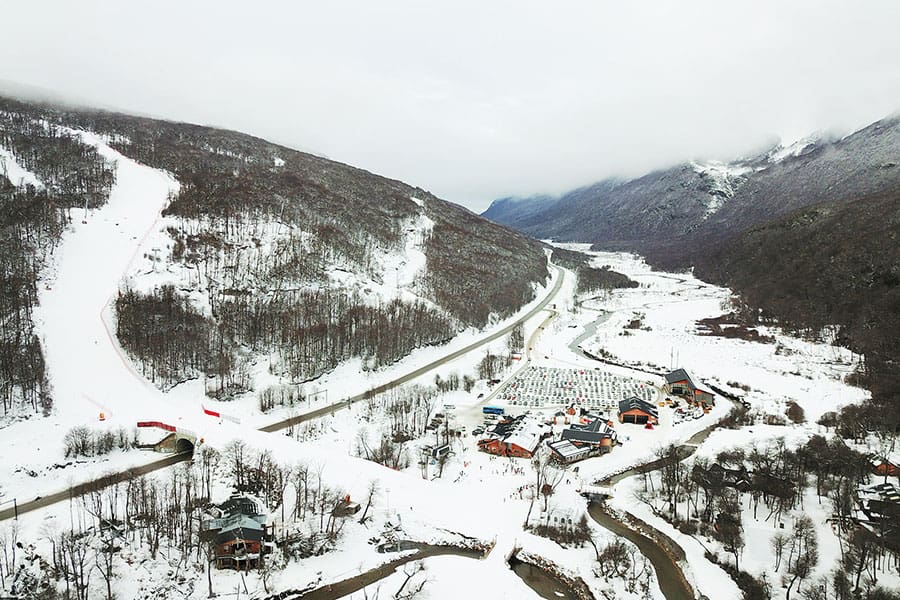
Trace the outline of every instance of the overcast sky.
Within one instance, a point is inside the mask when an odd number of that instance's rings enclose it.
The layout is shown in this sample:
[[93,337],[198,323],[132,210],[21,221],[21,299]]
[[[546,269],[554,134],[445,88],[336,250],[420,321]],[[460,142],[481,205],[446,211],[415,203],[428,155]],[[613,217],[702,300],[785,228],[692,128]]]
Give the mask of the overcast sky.
[[792,139],[819,130],[846,132],[900,110],[900,3],[895,0],[854,2],[839,1],[578,2],[378,0],[300,2],[247,0],[188,1],[121,2],[25,0],[1,3],[0,80],[41,87],[94,105],[241,130],[414,184],[478,211],[499,196],[561,192],[611,175],[630,176],[692,158],[734,158],[781,138]]

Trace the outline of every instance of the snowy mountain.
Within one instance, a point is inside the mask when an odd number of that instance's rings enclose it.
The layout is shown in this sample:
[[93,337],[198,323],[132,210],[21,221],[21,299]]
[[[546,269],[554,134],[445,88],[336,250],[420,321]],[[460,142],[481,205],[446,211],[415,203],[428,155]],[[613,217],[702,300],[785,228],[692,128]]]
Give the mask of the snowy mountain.
[[694,268],[697,275],[720,285],[726,285],[741,295],[742,319],[771,319],[800,331],[836,330],[840,341],[866,357],[867,364],[861,379],[889,420],[900,414],[896,365],[900,360],[898,307],[900,250],[900,118],[891,116],[840,139],[814,136],[776,147],[760,155],[732,163],[690,162],[628,181],[607,180],[554,198],[496,201],[483,215],[538,237],[592,243],[595,249],[628,250],[644,255],[656,268],[675,269]]
[[889,190],[900,182],[900,117],[887,118],[838,140],[820,136],[803,139],[786,147],[778,146],[760,155],[728,164],[717,162],[689,162],[626,181],[610,179],[551,198],[495,201],[482,215],[539,238],[593,243],[598,249],[631,250],[640,252],[661,265],[684,267],[717,241],[771,219],[819,202],[840,202]]
[[[298,382],[313,379],[353,357],[372,369],[393,363],[418,347],[445,341],[469,326],[479,327],[508,316],[535,297],[535,289],[548,278],[545,252],[538,243],[412,186],[236,132],[104,112],[73,110],[0,98],[0,200],[3,204],[3,290],[22,292],[2,295],[4,404],[7,413],[25,405],[32,412],[52,397],[41,349],[42,331],[33,329],[33,314],[43,315],[59,261],[70,259],[56,247],[66,228],[89,227],[99,246],[128,233],[136,245],[128,250],[118,275],[102,289],[115,298],[110,319],[116,336],[145,376],[164,388],[202,375],[215,376],[213,394],[242,393],[253,385],[252,363],[265,356],[266,370]],[[146,186],[129,187],[123,165],[134,163],[170,181],[152,195]],[[129,199],[149,211],[146,221],[134,228],[137,217],[128,211]],[[123,212],[104,209],[112,193],[126,196]],[[81,264],[89,274],[92,261]]]

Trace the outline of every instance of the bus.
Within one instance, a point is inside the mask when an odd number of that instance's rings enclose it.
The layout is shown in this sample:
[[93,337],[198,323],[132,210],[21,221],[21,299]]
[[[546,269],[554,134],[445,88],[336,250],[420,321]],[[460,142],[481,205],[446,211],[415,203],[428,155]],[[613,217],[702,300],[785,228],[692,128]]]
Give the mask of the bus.
[[495,406],[483,406],[483,414],[503,415],[505,412],[504,408]]

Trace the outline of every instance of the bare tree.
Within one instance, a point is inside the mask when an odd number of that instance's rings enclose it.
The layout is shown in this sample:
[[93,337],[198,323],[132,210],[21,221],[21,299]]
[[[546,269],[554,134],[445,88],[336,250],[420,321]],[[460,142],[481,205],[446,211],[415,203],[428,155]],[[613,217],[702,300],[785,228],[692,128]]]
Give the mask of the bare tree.
[[[403,566],[403,572],[405,578],[398,589],[393,596],[395,600],[410,600],[419,596],[428,581],[424,574],[427,569],[424,561],[417,561],[410,566],[409,564]],[[417,583],[409,584],[415,577],[421,574],[421,578]],[[407,585],[411,586],[407,590]]]
[[379,481],[374,479],[369,482],[367,493],[367,498],[365,507],[359,521],[363,525],[366,521],[368,512],[373,503],[375,496],[378,492],[379,488]]

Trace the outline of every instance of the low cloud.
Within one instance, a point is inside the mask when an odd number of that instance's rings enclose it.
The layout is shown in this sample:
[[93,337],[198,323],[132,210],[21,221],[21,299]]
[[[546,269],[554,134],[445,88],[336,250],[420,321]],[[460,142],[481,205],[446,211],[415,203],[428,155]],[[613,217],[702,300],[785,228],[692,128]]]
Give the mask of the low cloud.
[[453,3],[336,1],[310,7],[288,2],[157,2],[140,6],[91,0],[75,3],[31,2],[4,8],[4,34],[0,40],[0,79],[52,90],[62,97],[98,106],[238,129],[417,185],[480,212],[495,197],[561,191],[611,175],[630,176],[692,158],[734,158],[781,138],[793,139],[821,129],[846,133],[900,109],[900,5],[892,0],[854,3],[811,0],[739,2],[621,3],[457,2]]

